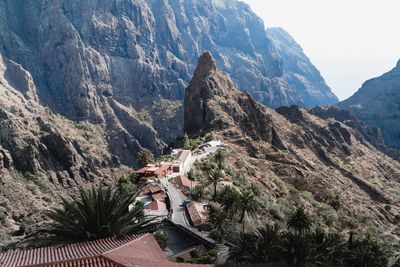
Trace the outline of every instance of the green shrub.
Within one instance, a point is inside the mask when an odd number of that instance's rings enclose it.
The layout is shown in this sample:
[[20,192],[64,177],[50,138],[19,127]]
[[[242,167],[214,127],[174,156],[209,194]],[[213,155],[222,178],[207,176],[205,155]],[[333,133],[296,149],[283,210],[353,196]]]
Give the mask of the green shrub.
[[159,230],[154,233],[154,236],[160,247],[164,250],[167,246],[168,242],[168,238],[165,232],[161,230]]
[[333,198],[328,201],[328,204],[333,207],[337,212],[341,207],[342,206],[340,197],[337,193]]
[[211,264],[213,262],[213,258],[212,260],[211,256],[207,255],[203,255],[205,256],[202,256],[193,260],[195,260],[195,263],[200,264]]
[[214,132],[210,132],[206,134],[204,138],[205,142],[209,142],[215,140],[217,137],[215,133]]
[[197,258],[199,256],[197,250],[191,250],[193,251],[189,251],[191,252],[189,253],[192,259],[193,258]]
[[208,255],[214,258],[218,256],[219,253],[217,249],[212,249],[208,251]]
[[181,263],[185,262],[185,260],[181,257],[178,256],[176,259],[176,262]]

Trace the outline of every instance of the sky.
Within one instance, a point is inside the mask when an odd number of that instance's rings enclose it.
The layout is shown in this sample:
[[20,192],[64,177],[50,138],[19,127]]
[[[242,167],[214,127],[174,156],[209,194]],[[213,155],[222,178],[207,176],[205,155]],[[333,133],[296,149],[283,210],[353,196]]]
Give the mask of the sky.
[[251,5],[253,11],[263,19],[267,27],[281,27],[288,31],[303,48],[306,54],[320,71],[325,80],[341,101],[354,94],[366,80],[379,76],[395,67],[396,63],[400,58],[400,36],[399,32],[400,20],[400,0],[241,0]]

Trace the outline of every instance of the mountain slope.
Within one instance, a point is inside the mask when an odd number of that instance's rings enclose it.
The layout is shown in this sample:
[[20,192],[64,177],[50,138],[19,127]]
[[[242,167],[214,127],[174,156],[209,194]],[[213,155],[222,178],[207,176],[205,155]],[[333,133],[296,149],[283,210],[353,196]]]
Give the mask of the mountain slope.
[[308,107],[313,107],[321,103],[328,104],[333,104],[338,102],[337,98],[331,91],[325,82],[320,73],[310,60],[304,53],[302,48],[296,42],[286,31],[281,28],[270,28],[266,31],[281,62],[282,62],[283,76],[290,86],[294,99],[293,104],[302,103]]
[[10,60],[0,57],[0,206],[0,249],[14,239],[17,240],[24,232],[17,232],[20,228],[29,231],[33,225],[42,222],[41,211],[57,203],[57,199],[76,189],[77,186],[102,183],[108,184],[118,177],[125,171],[129,170],[126,166],[122,166],[119,159],[108,145],[106,128],[85,122],[74,122],[53,113],[47,108],[43,108],[37,101],[37,93],[31,75],[18,64]]
[[395,68],[379,77],[366,81],[360,89],[350,98],[338,104],[339,107],[350,110],[354,115],[364,122],[377,126],[381,131],[385,142],[391,147],[398,149],[400,149],[400,109],[399,105],[400,101],[400,60]]
[[[262,20],[256,16],[246,4],[235,0],[157,0],[79,1],[75,0],[69,1],[7,1],[0,2],[0,52],[6,57],[20,64],[32,74],[40,97],[46,105],[72,119],[89,119],[100,122],[105,120],[104,101],[109,97],[127,106],[130,105],[139,111],[151,105],[152,101],[161,97],[174,100],[182,100],[184,89],[188,84],[199,54],[206,50],[211,51],[224,70],[229,73],[239,88],[246,88],[257,100],[274,107],[294,103],[301,105],[327,104],[338,101],[321,78],[294,79],[296,73],[291,74],[291,68],[282,68],[282,59],[278,56],[285,54],[284,48],[275,46],[277,35],[266,32]],[[310,62],[301,61],[308,68],[313,68]],[[294,53],[302,53],[295,58],[303,58],[302,52],[298,48]]]
[[[216,63],[208,52],[201,56],[192,81],[185,94],[185,132],[192,133],[215,131],[231,146],[228,155],[228,176],[234,181],[245,179],[255,181],[263,188],[266,195],[266,201],[275,205],[279,204],[282,209],[291,205],[303,205],[313,211],[314,216],[328,226],[343,229],[374,227],[388,233],[395,234],[395,215],[399,212],[398,207],[400,199],[397,189],[400,184],[398,178],[400,171],[400,163],[388,157],[377,150],[363,138],[362,134],[340,122],[331,119],[324,120],[294,106],[280,108],[275,111],[259,104],[248,94],[237,91],[228,77],[216,67]],[[338,194],[342,207],[336,211],[328,205]]]

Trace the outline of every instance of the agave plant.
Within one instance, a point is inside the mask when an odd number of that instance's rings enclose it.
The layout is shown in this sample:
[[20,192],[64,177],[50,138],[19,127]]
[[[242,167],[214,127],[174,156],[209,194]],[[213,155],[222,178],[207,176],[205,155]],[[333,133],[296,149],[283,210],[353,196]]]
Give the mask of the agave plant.
[[154,217],[145,217],[143,210],[143,205],[138,204],[131,206],[135,202],[136,194],[129,194],[109,187],[96,189],[94,187],[90,190],[79,189],[79,198],[71,196],[71,199],[62,198],[61,207],[49,211],[45,214],[49,222],[27,239],[29,242],[36,245],[54,245],[93,240],[111,237],[120,237],[133,234],[138,234],[151,231],[154,227]]

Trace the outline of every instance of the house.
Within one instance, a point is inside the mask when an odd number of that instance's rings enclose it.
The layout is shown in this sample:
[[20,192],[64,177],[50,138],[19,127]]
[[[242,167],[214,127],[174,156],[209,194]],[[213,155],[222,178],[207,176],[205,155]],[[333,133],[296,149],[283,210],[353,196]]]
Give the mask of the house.
[[151,196],[154,201],[158,201],[157,200],[165,202],[166,197],[167,199],[167,194],[163,191],[161,192],[159,192],[151,195]]
[[136,171],[136,173],[140,174],[143,178],[148,178],[146,179],[152,178],[156,178],[160,179],[164,178],[173,172],[172,168],[172,164],[168,162],[161,162],[163,163],[153,164],[149,164],[146,166]]
[[200,265],[170,262],[164,254],[153,235],[148,234],[142,235],[134,235],[121,238],[110,238],[71,244],[62,246],[58,246],[39,248],[28,250],[15,250],[4,253],[0,253],[0,266],[3,267],[94,267],[159,267],[174,267],[207,266],[211,267],[213,265]]
[[164,219],[168,218],[169,213],[167,209],[166,203],[162,201],[158,200],[153,200],[155,201],[150,202],[145,205],[144,214],[146,216],[156,216],[158,221],[162,221]]
[[184,150],[181,149],[177,150],[173,150],[172,154],[171,155],[173,158],[173,167],[172,165],[173,172],[178,173],[184,173],[189,171],[191,166],[191,162],[192,154],[190,150]]
[[195,187],[198,183],[197,181],[193,181],[188,178],[187,177],[183,175],[180,175],[175,178],[175,182],[178,187],[185,189],[191,189]]
[[163,190],[160,185],[154,184],[152,184],[146,187],[145,188],[146,193],[150,195],[158,193],[163,192]]
[[204,204],[196,202],[191,202],[186,205],[186,208],[189,216],[190,222],[192,226],[197,228],[200,230],[206,230],[206,231],[210,229],[210,225],[208,221],[209,217],[209,213],[208,206]]
[[135,203],[130,205],[129,208],[131,210],[137,202],[142,202],[144,207],[144,211],[145,215],[150,216],[157,216],[157,221],[161,221],[166,218],[167,218],[169,213],[167,207],[167,196],[166,192],[162,189],[160,185],[154,184],[149,184],[143,188],[136,199]]

